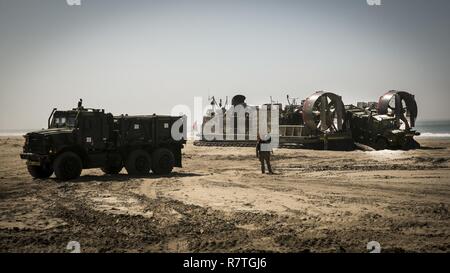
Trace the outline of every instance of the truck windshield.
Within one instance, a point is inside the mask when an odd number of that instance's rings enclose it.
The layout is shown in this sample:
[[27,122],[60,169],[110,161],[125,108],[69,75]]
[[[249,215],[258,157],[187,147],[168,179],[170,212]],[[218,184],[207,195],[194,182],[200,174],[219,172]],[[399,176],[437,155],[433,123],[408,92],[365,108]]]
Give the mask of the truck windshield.
[[51,124],[51,128],[75,128],[76,124],[76,114],[72,113],[66,113],[56,112],[52,120]]

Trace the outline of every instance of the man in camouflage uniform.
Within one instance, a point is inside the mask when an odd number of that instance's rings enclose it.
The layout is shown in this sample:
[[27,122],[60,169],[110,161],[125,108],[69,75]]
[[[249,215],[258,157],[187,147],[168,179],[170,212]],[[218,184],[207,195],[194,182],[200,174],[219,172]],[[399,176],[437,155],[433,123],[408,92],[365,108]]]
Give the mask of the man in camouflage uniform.
[[[267,165],[267,169],[268,167],[269,174],[273,174],[273,173],[270,161],[271,153],[273,153],[272,149],[270,145],[271,140],[270,136],[265,136],[262,140],[258,134],[257,138],[256,153],[257,158],[259,158],[261,165],[261,170],[264,175],[265,171],[265,162]],[[262,149],[263,144],[269,144],[263,146],[267,149]]]

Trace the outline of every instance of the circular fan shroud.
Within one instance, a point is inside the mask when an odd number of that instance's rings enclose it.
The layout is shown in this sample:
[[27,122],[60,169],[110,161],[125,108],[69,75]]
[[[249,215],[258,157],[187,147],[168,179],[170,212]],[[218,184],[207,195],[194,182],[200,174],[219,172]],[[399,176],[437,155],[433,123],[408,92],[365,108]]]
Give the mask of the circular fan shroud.
[[330,92],[318,91],[307,98],[304,103],[303,108],[303,118],[306,126],[313,130],[318,130],[322,132],[331,131],[340,131],[345,120],[345,109],[341,97],[335,94]]
[[415,121],[417,117],[418,113],[418,109],[416,101],[414,95],[404,91],[391,90],[386,93],[380,97],[377,110],[378,114],[382,114],[385,115],[389,114],[389,110],[392,110],[397,117],[401,114],[402,109],[406,111],[410,120],[410,126],[413,127],[415,126]]

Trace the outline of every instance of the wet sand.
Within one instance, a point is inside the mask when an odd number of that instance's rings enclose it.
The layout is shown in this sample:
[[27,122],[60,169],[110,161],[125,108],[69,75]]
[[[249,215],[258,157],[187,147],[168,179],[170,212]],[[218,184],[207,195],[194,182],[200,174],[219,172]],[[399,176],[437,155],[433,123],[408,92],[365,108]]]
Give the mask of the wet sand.
[[83,252],[367,252],[368,241],[379,241],[383,252],[450,252],[450,179],[449,158],[450,139],[438,138],[418,138],[424,149],[412,151],[341,152],[286,149],[276,150],[272,160],[276,175],[261,175],[254,148],[210,147],[198,147],[188,144],[184,151],[184,168],[176,168],[172,176],[128,177],[124,169],[118,176],[106,176],[99,170],[84,170],[81,177],[75,181],[59,183],[54,180],[33,180],[27,172],[24,161],[18,159],[24,139],[20,137],[0,137],[0,252],[67,252],[66,247],[69,241],[79,241]]

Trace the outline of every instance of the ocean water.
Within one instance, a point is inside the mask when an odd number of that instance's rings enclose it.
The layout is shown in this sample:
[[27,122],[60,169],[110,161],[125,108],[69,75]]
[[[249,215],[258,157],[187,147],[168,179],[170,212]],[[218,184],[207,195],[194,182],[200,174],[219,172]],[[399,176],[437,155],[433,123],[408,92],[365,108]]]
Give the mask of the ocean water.
[[[446,137],[450,138],[450,120],[430,121],[420,121],[420,120],[416,122],[415,129],[422,134],[420,137],[435,137],[446,138]],[[9,136],[21,136],[29,132],[39,130],[37,129],[22,129],[18,130],[0,130],[0,137]]]
[[421,137],[450,137],[450,120],[430,121],[420,121],[420,120],[416,122],[416,124],[415,129],[419,132],[421,133]]

